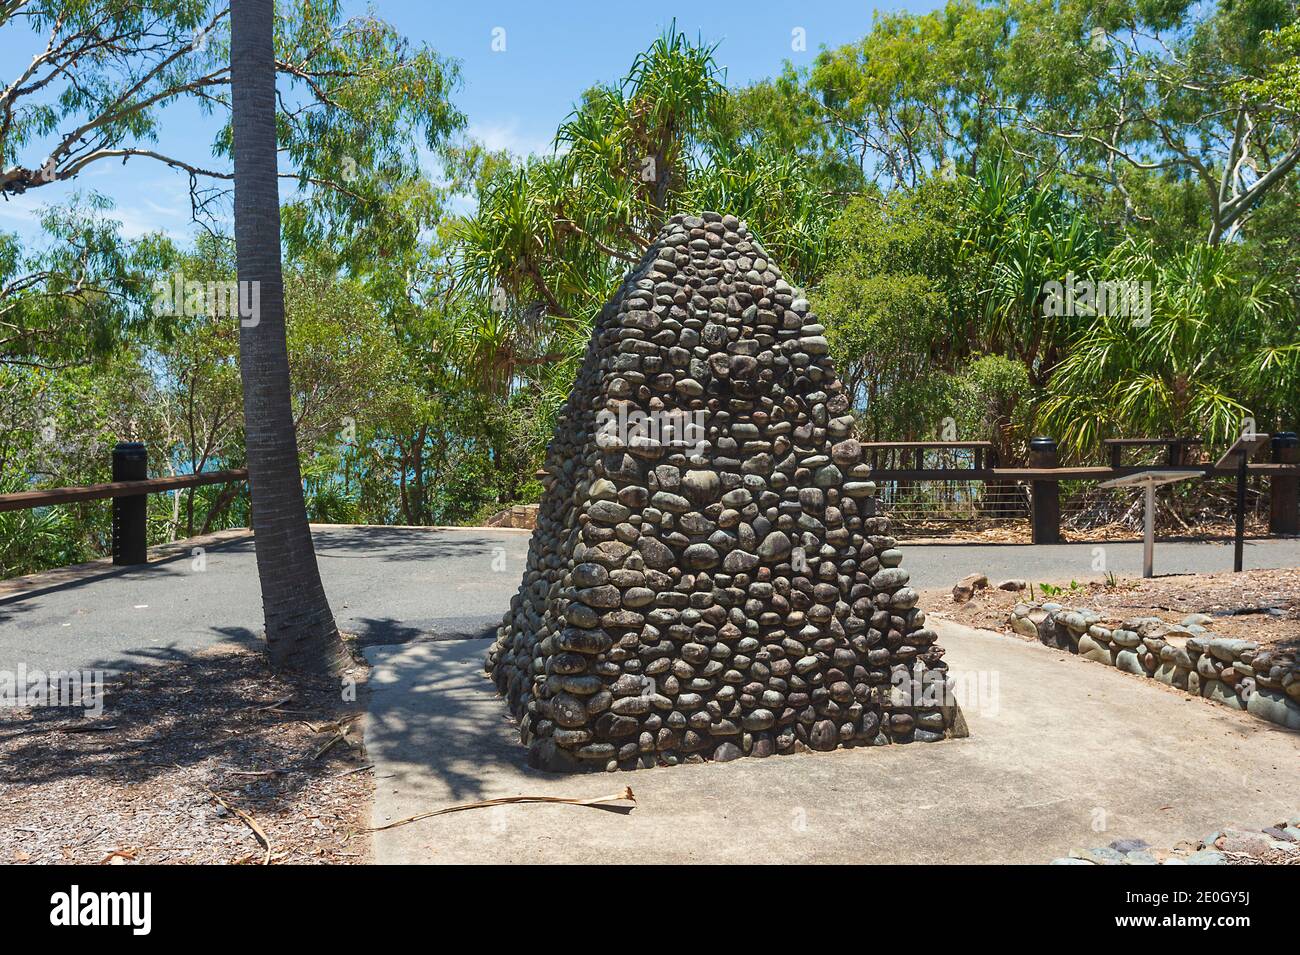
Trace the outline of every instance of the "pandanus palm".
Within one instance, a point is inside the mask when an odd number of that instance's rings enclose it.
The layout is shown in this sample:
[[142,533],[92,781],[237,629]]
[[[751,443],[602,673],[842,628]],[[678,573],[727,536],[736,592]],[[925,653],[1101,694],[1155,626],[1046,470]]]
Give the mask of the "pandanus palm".
[[233,0],[231,15],[231,61],[235,194],[234,204],[237,271],[242,287],[259,290],[259,310],[240,327],[240,353],[246,440],[258,569],[263,602],[268,652],[274,664],[281,668],[316,673],[338,672],[347,659],[321,582],[305,507],[290,395],[290,375],[286,343],[277,160],[273,0]]
[[1093,273],[1102,247],[1101,237],[1066,196],[1050,184],[1027,182],[1022,174],[1001,163],[993,163],[968,185],[971,211],[962,234],[964,258],[985,279],[978,296],[979,311],[973,315],[965,336],[985,352],[1013,354],[1025,365],[1035,385],[1042,386],[1049,380],[1063,344],[1078,325],[1080,316],[1046,317],[1042,311],[1044,282],[1065,280],[1070,271],[1082,276]]
[[458,345],[483,374],[487,390],[499,395],[503,381],[515,385],[524,379],[544,390],[547,402],[566,392],[594,319],[630,267],[639,261],[671,214],[712,209],[748,217],[750,227],[776,257],[798,273],[791,281],[803,281],[820,258],[822,225],[830,215],[829,200],[813,188],[800,160],[755,147],[714,142],[716,121],[728,96],[711,46],[689,40],[673,27],[638,55],[622,81],[592,88],[556,132],[556,154],[503,169],[481,186],[475,214],[459,222],[455,231],[459,286],[473,292],[470,308],[497,310],[458,322]]
[[1249,278],[1238,249],[1194,244],[1179,253],[1158,259],[1147,244],[1130,240],[1113,249],[1104,266],[1110,275],[1151,284],[1151,316],[1098,315],[1076,334],[1053,380],[1039,416],[1048,431],[1057,435],[1068,449],[1085,450],[1103,437],[1140,434],[1181,434],[1203,437],[1219,445],[1232,441],[1250,417],[1261,432],[1290,424],[1300,416],[1300,335],[1294,321],[1294,305],[1280,284]]

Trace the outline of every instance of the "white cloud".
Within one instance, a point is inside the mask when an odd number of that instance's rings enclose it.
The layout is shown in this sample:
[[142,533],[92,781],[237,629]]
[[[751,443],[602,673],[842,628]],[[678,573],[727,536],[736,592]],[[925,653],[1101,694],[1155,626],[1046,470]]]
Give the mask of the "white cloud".
[[[107,213],[108,217],[117,220],[121,225],[121,235],[128,240],[137,239],[149,233],[160,232],[177,242],[186,243],[190,237],[188,229],[169,226],[160,219],[158,215],[140,214],[136,209],[120,206]],[[171,214],[169,209],[165,214]]]
[[494,151],[505,149],[517,156],[525,156],[531,154],[550,155],[552,151],[552,141],[550,137],[523,132],[520,128],[520,120],[516,117],[510,117],[503,120],[471,123],[467,130],[468,136],[481,142],[488,149]]
[[4,219],[26,223],[39,223],[40,216],[36,206],[25,203],[20,200],[12,200],[8,201],[0,200],[0,219]]

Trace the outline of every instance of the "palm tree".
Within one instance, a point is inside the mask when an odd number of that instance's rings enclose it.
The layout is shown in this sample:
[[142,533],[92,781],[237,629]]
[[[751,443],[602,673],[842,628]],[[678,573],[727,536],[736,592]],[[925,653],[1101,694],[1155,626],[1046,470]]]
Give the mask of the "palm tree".
[[1218,448],[1238,438],[1246,418],[1254,418],[1256,429],[1266,432],[1293,421],[1300,406],[1300,338],[1287,288],[1271,277],[1253,278],[1243,260],[1251,251],[1237,247],[1190,244],[1181,251],[1160,252],[1147,240],[1129,239],[1114,248],[1098,270],[1107,277],[1150,283],[1152,313],[1138,321],[1126,315],[1097,315],[1071,339],[1067,355],[1054,374],[1038,413],[1044,431],[1058,436],[1063,450],[1079,454],[1096,447],[1101,438],[1125,434],[1199,435]]
[[234,0],[231,6],[231,71],[235,190],[234,206],[237,271],[241,289],[259,290],[259,312],[240,325],[240,349],[246,441],[258,570],[262,593],[268,653],[278,668],[318,673],[339,672],[347,658],[321,582],[305,508],[290,396],[290,376],[286,343],[281,254],[281,225],[278,193],[273,0]]

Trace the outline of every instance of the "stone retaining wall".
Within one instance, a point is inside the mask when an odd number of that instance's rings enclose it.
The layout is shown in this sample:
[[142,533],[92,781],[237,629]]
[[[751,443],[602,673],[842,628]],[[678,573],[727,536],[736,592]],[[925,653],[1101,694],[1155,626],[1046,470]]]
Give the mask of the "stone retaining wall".
[[486,519],[483,526],[529,529],[536,528],[539,505],[535,504],[526,504],[524,505],[514,505],[498,512]]
[[1053,603],[1022,602],[1016,605],[1008,619],[1011,630],[1044,643],[1133,674],[1148,677],[1294,730],[1300,730],[1300,664],[1295,653],[1260,648],[1255,642],[1219,637],[1205,628],[1213,619],[1203,614],[1193,614],[1175,626],[1155,617],[1109,618],[1087,608],[1071,608]]

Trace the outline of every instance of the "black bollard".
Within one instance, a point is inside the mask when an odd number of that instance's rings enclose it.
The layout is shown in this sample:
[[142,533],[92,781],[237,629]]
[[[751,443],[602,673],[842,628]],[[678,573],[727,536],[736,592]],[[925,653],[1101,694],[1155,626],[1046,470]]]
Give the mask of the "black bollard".
[[[114,565],[131,565],[147,563],[147,495],[142,494],[112,498],[112,561]],[[120,442],[114,448],[112,460],[112,482],[147,480],[148,476],[146,446],[140,442]]]
[[[1031,484],[1032,528],[1032,542],[1036,544],[1051,544],[1060,543],[1059,483],[1055,480],[1034,479]],[[1032,438],[1030,442],[1029,467],[1035,469],[1055,469],[1058,465],[1057,445],[1053,438],[1041,436]]]
[[[1300,535],[1300,475],[1290,473],[1273,476],[1270,481],[1270,535]],[[1295,432],[1281,432],[1272,434],[1271,440],[1272,462],[1284,464],[1300,464],[1300,443]]]

